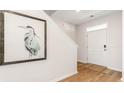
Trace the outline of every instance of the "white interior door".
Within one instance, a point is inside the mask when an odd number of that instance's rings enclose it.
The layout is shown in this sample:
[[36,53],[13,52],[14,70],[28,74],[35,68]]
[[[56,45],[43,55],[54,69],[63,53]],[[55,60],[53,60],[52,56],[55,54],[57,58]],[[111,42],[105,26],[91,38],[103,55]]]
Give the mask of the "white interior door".
[[105,65],[106,55],[107,48],[106,41],[106,31],[107,30],[104,29],[100,30],[92,31],[88,32],[88,63],[91,63],[105,66],[106,64]]

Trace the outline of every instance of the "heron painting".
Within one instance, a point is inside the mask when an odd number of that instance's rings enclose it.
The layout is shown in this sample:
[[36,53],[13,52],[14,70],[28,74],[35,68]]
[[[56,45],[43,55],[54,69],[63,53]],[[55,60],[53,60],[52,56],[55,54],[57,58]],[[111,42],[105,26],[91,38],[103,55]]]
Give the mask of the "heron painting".
[[37,39],[39,39],[38,35],[35,33],[35,29],[31,26],[17,26],[23,29],[26,29],[27,31],[24,36],[24,41],[26,50],[29,52],[29,57],[36,56],[37,56],[38,53],[40,49],[40,45]]
[[5,27],[4,36],[4,51],[5,49],[4,53],[5,57],[4,58],[4,64],[22,63],[23,62],[31,62],[36,61],[45,60],[47,55],[46,50],[47,50],[46,43],[47,45],[46,33],[47,35],[46,30],[47,24],[46,20],[32,16],[24,14],[17,12],[10,11],[6,11],[4,14],[4,19],[5,17],[4,23],[5,21],[4,29]]

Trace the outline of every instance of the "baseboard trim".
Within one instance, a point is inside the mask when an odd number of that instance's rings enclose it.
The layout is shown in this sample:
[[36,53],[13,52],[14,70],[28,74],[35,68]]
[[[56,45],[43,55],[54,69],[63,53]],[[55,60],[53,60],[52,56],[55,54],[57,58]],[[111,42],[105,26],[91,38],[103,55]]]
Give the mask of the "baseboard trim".
[[65,79],[73,75],[79,73],[77,71],[75,72],[73,72],[63,76],[50,81],[51,82],[57,82]]
[[85,63],[87,63],[87,61],[82,60],[78,60],[78,62]]
[[109,67],[107,67],[107,68],[118,71],[122,72],[122,70],[117,68]]
[[124,79],[122,78],[121,77],[121,81],[124,82]]

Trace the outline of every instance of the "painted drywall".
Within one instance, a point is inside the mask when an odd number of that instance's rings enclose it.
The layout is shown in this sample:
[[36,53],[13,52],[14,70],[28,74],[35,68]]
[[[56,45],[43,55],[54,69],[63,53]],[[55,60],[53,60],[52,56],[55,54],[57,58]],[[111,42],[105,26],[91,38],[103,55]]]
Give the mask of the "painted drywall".
[[75,25],[71,24],[56,18],[53,16],[51,16],[51,17],[62,30],[73,40],[76,42],[76,32]]
[[13,81],[26,82],[24,81],[33,82],[42,82],[57,81],[74,74],[77,73],[77,45],[60,29],[49,16],[42,11],[36,11],[31,10],[33,11],[15,11],[17,12],[25,14],[36,17],[47,20],[47,60],[38,61],[27,63],[23,63],[10,65],[6,65],[0,66],[0,81]]
[[107,56],[106,66],[115,70],[123,71],[122,70],[122,15],[121,11],[117,11],[119,12],[113,13],[113,14],[102,17],[95,19],[92,20],[82,24],[81,25],[77,27],[77,41],[79,46],[78,51],[78,60],[82,62],[86,62],[87,64],[87,35],[86,28],[107,23],[108,24],[107,33],[107,43],[108,47]]
[[123,29],[124,25],[124,10],[122,13],[122,24],[123,22],[122,27],[122,48],[123,46],[122,51],[122,81],[124,81],[124,48],[123,50],[124,46],[124,27]]

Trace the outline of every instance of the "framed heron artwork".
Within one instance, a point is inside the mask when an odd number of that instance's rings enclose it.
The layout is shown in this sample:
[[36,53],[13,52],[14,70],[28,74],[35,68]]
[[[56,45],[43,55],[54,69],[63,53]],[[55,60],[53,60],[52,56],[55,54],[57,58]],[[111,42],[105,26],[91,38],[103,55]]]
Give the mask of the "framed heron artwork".
[[[2,31],[2,37],[0,39],[3,40],[3,43],[0,44],[3,45],[3,50],[1,47],[1,53],[3,53],[3,56],[1,56],[2,60],[1,59],[1,64],[10,64],[26,62],[31,62],[41,60],[45,60],[47,55],[47,40],[46,42],[47,36],[47,31],[46,33],[47,28],[47,24],[46,20],[42,19],[32,16],[20,13],[20,12],[9,11],[5,11],[1,14],[3,14],[3,24],[4,28],[0,30]],[[1,16],[2,18],[2,15]]]

